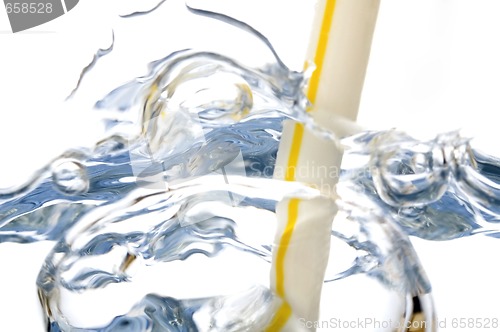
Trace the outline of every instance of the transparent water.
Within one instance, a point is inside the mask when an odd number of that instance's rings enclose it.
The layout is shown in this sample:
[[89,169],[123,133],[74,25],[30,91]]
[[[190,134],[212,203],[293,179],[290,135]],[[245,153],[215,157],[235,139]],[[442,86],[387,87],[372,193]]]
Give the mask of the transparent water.
[[[499,160],[471,148],[467,140],[454,133],[444,134],[429,142],[421,142],[397,131],[369,132],[342,138],[316,124],[305,111],[308,103],[302,92],[309,74],[290,71],[262,35],[243,23],[218,14],[191,9],[194,14],[201,14],[236,25],[269,47],[275,58],[264,66],[254,67],[222,54],[201,50],[182,50],[151,63],[146,74],[116,88],[95,102],[94,112],[102,112],[108,134],[93,146],[68,151],[37,172],[25,185],[0,191],[0,242],[54,241],[55,245],[41,270],[37,282],[41,301],[50,331],[258,331],[266,328],[282,301],[270,288],[271,261],[276,223],[276,204],[286,196],[306,200],[321,197],[334,200],[340,209],[331,231],[332,246],[323,288],[320,319],[370,317],[393,322],[391,326],[370,329],[403,331],[410,322],[425,322],[427,331],[435,330],[435,319],[429,282],[407,235],[435,240],[444,240],[477,234],[498,237]],[[338,197],[329,197],[305,184],[284,182],[272,179],[283,120],[290,118],[303,123],[320,136],[345,147],[344,167],[337,190]],[[97,53],[94,62],[114,51],[112,46]],[[307,329],[300,317],[292,316],[298,330]],[[133,18],[150,12],[125,15]],[[78,86],[71,97],[79,98]],[[84,81],[90,66],[81,73]]]

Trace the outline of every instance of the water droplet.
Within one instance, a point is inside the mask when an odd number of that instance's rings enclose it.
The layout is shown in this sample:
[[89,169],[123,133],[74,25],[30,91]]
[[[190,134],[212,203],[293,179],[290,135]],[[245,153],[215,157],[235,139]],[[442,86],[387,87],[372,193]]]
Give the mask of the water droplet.
[[78,161],[72,160],[62,160],[55,163],[52,168],[52,178],[55,188],[67,195],[78,195],[86,193],[89,188],[89,181],[86,168],[83,164]]

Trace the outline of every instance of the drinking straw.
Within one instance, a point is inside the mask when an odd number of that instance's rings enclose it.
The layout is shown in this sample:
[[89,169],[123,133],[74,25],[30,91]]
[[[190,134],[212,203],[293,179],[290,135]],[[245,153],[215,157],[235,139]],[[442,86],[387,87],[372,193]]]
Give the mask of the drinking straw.
[[[312,199],[294,198],[287,198],[278,203],[277,214],[278,223],[275,238],[271,275],[271,287],[283,301],[268,326],[266,331],[297,330],[297,322],[317,322],[319,318],[321,292],[326,267],[329,257],[332,223],[337,210],[333,200],[343,152],[341,148],[334,142],[318,137],[301,123],[285,120],[276,163],[274,177],[286,181],[300,181],[320,190],[324,196]],[[309,112],[318,124],[334,132],[342,131],[343,124],[339,119],[347,119],[352,121],[356,119],[365,74],[380,0],[320,0],[316,5],[315,17],[305,64],[306,68],[313,62],[316,68],[309,80],[306,94],[312,105]],[[297,319],[291,320],[292,315]]]

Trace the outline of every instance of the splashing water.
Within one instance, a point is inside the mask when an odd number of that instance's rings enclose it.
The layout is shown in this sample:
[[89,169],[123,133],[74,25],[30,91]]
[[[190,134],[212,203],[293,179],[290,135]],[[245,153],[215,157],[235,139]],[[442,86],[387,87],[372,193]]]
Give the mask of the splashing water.
[[[221,182],[218,186],[208,176],[198,178],[186,185],[175,186],[166,191],[153,192],[140,187],[116,204],[121,208],[107,206],[96,209],[83,218],[56,246],[48,258],[38,278],[41,296],[53,330],[85,329],[111,331],[127,326],[133,330],[219,330],[223,331],[262,330],[270,321],[282,301],[270,290],[269,279],[276,219],[274,210],[276,203],[286,195],[307,199],[321,195],[317,191],[295,183],[283,183],[268,179],[253,179],[246,177],[232,177],[229,186]],[[373,211],[348,203],[341,210],[350,216],[344,223],[336,223],[332,234],[354,248],[357,265],[342,274],[338,274],[336,262],[330,262],[326,278],[341,279],[356,273],[364,273],[380,282],[383,294],[401,305],[394,315],[395,321],[405,316],[405,300],[422,297],[421,301],[427,301],[424,295],[430,293],[430,286],[409,242],[391,219],[380,210],[377,222],[373,222]],[[330,300],[336,292],[335,282],[329,282],[324,285],[325,316],[332,315]],[[381,300],[377,300],[364,310],[371,313]],[[234,207],[234,199],[240,203]]]
[[355,160],[362,165],[346,171],[341,180],[353,186],[367,195],[381,207],[389,211],[405,230],[409,234],[432,240],[447,240],[479,233],[498,238],[500,229],[498,224],[499,218],[499,159],[480,153],[472,149],[468,139],[461,138],[457,132],[438,135],[433,141],[423,142],[414,139],[400,132],[390,131],[374,133],[363,133],[345,140],[345,144],[352,146],[344,158]]
[[[105,111],[108,135],[92,148],[65,152],[19,187],[0,191],[0,242],[57,241],[38,276],[39,293],[51,331],[260,331],[266,328],[283,301],[271,290],[270,279],[276,204],[284,197],[315,198],[324,194],[301,183],[286,183],[272,179],[283,119],[290,118],[303,123],[324,139],[332,140],[347,147],[346,166],[340,179],[337,202],[339,212],[332,230],[332,247],[323,289],[320,317],[348,317],[352,314],[390,318],[400,325],[389,330],[403,331],[409,323],[422,318],[430,331],[435,329],[430,285],[407,235],[443,240],[480,233],[498,237],[500,161],[473,150],[467,141],[455,133],[441,135],[431,142],[421,142],[396,131],[366,132],[339,140],[334,134],[316,124],[305,112],[308,103],[301,90],[308,80],[303,74],[290,71],[271,48],[275,61],[258,69],[221,54],[206,51],[182,50],[152,63],[147,74],[118,87],[96,102],[95,110]],[[227,17],[190,8],[192,12],[224,20],[249,32],[269,46],[269,42],[252,28]],[[359,299],[347,301],[342,296],[342,289],[368,289]],[[124,16],[145,15],[160,7],[163,1],[151,11]],[[124,120],[124,114],[139,121]],[[291,316],[299,325],[301,317]]]

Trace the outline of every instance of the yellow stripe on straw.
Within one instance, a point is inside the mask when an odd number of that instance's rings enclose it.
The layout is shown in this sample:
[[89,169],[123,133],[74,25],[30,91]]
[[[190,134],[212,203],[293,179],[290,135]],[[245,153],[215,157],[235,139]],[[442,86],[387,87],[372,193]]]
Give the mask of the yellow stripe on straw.
[[280,240],[280,246],[279,244],[276,260],[276,281],[277,279],[276,289],[277,295],[282,298],[283,302],[270,324],[265,331],[270,332],[279,331],[286,323],[291,313],[291,309],[285,298],[285,288],[284,284],[285,276],[285,257],[298,217],[298,209],[300,200],[296,198],[290,200],[288,208],[288,222]]
[[284,278],[285,280],[285,258],[288,247],[298,218],[299,199],[295,198],[290,200],[288,207],[288,222],[284,231],[281,238],[280,243],[277,254],[276,263],[276,278],[277,282],[276,289],[277,293],[280,297],[284,297],[285,295]]
[[265,332],[274,332],[279,331],[284,327],[292,312],[291,308],[287,302],[283,302],[283,303],[278,310],[273,318],[271,322],[266,329]]
[[316,68],[312,75],[310,79],[307,93],[307,97],[311,103],[315,102],[319,86],[320,78],[322,71],[328,43],[331,28],[334,14],[335,10],[336,0],[327,0],[326,3],[319,36],[318,42],[315,54],[314,61]]
[[292,141],[291,145],[290,154],[288,161],[288,165],[286,169],[285,177],[285,181],[295,181],[296,177],[296,171],[298,163],[303,137],[304,132],[304,128],[303,124],[299,123],[295,123],[294,128],[294,132]]

